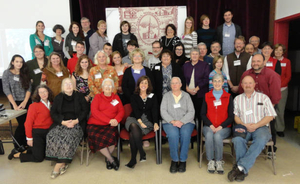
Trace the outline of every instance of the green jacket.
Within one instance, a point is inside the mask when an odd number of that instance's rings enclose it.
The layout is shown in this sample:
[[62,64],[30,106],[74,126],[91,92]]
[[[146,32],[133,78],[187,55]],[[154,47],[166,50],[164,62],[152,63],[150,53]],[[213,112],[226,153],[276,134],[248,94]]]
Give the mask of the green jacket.
[[[42,43],[38,36],[35,34],[31,34],[29,39],[30,43],[31,51],[32,49],[32,58],[35,58],[33,50],[36,45],[42,45]],[[45,34],[44,44],[44,48],[46,56],[49,56],[53,51],[52,41],[50,37],[46,35]]]

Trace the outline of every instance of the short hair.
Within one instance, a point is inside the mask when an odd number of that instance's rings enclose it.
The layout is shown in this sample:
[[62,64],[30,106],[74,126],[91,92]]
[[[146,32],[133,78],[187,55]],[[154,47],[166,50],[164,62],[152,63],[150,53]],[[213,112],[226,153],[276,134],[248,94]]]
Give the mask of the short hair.
[[[224,60],[223,56],[219,55],[220,56],[215,56],[213,59],[213,69],[214,69],[217,67],[215,66],[218,60],[221,59],[222,60],[222,64],[224,64]],[[223,65],[222,66],[223,68]]]
[[73,82],[71,78],[65,78],[62,80],[61,87],[61,92],[64,93],[65,93],[64,90],[64,85],[68,79],[72,84],[73,88],[74,91],[75,89],[75,87]]
[[173,24],[168,24],[165,29],[165,35],[167,35],[167,31],[168,27],[172,28],[174,32],[174,36],[178,35],[177,34],[177,30],[175,25]]
[[221,74],[216,73],[213,77],[212,80],[213,81],[215,79],[221,78],[224,83],[224,76]]
[[249,43],[253,37],[257,37],[260,43],[260,38],[257,36],[254,35],[249,38]]
[[144,62],[145,58],[145,54],[142,49],[138,48],[135,49],[130,53],[130,57],[133,64],[133,56],[138,53],[142,56],[142,59]]
[[254,49],[254,45],[250,43],[249,43],[245,45],[245,49],[248,45],[251,45]]
[[72,21],[69,27],[69,32],[73,34],[73,33],[72,29],[73,25],[77,25],[79,28],[78,36],[82,38],[84,40],[85,39],[81,26],[78,22]]
[[197,46],[197,47],[200,46],[205,46],[207,50],[207,47],[205,43],[204,42],[200,42]]
[[159,43],[161,49],[163,46],[161,42],[157,40],[154,40],[156,41],[152,42],[152,46],[157,43],[158,45]]
[[[188,16],[185,20],[185,24],[186,24],[186,21],[189,20],[192,22],[192,26],[189,33],[186,34],[191,34],[194,30],[194,20],[192,16]],[[184,28],[187,28],[185,27],[186,25],[185,26],[184,24]],[[184,29],[184,32],[186,35],[185,31]]]
[[232,9],[227,8],[227,10],[226,8],[223,12],[223,17],[225,13],[228,12],[230,12],[233,16],[233,12]]
[[97,52],[94,57],[94,63],[95,61],[98,65],[99,64],[97,58],[99,53],[103,53],[107,58],[106,60],[106,64],[109,64],[110,63],[110,59],[108,55],[103,51],[105,50],[101,50]]
[[129,40],[127,43],[127,46],[131,45],[132,46],[136,46],[134,47],[139,48],[139,46],[137,42],[138,41],[133,40]]
[[200,17],[200,24],[202,27],[204,19],[206,19],[206,18],[210,19],[208,15],[204,14]]
[[103,45],[103,50],[105,45],[106,46],[112,47],[112,45],[108,42]]
[[[121,65],[122,63],[122,56],[120,52],[118,51],[114,51],[114,53],[113,51],[111,55],[112,59],[113,60],[113,58],[115,55],[119,55],[121,58]],[[114,63],[114,62],[112,60],[112,66],[116,65]]]
[[171,81],[174,79],[178,79],[181,84],[182,84],[182,82],[180,78],[180,77],[175,76],[173,77],[172,77]]
[[161,61],[163,53],[164,54],[169,54],[171,58],[171,63],[174,59],[174,56],[172,52],[168,49],[163,49],[159,56],[159,60]]
[[221,45],[218,41],[214,41],[210,44],[212,45],[217,43],[217,45],[218,43],[221,49]]
[[103,89],[104,84],[106,81],[110,81],[112,85],[112,89],[114,89],[115,85],[114,87],[114,81],[110,78],[106,78],[102,81],[101,88]]
[[264,42],[261,46],[262,49],[267,46],[269,46],[272,50],[273,48],[273,44],[272,46],[271,42]]
[[75,67],[74,73],[78,76],[82,74],[83,72],[83,71],[80,64],[83,59],[87,59],[88,63],[88,69],[87,67],[88,74],[90,70],[93,66],[88,56],[87,55],[83,55],[79,57]]
[[90,20],[86,17],[82,17],[80,21],[87,20],[90,22]]
[[84,42],[82,41],[77,41],[76,46],[79,44],[83,46],[85,46]]
[[54,29],[52,29],[55,34],[56,32],[56,30],[59,29],[62,31],[62,34],[66,33],[65,32],[65,30],[63,26],[59,24],[57,24],[52,28]]
[[286,49],[285,45],[279,43],[274,46],[274,50],[279,49],[277,48],[282,47],[283,51],[283,55],[286,51]]
[[200,50],[197,48],[192,48],[190,52],[190,54],[193,52],[197,52],[200,56]]
[[245,37],[240,35],[241,36],[236,37],[234,41],[234,45],[236,41],[236,40],[240,40],[245,44],[246,44]]
[[44,84],[41,84],[37,86],[32,96],[32,98],[31,96],[33,102],[40,102],[41,100],[41,99],[38,92],[39,89],[44,88],[48,91],[48,100],[51,102],[53,102],[54,96],[53,98],[53,94],[51,90],[48,86]]
[[131,28],[131,26],[129,22],[125,20],[121,22],[120,25],[120,30],[122,33],[122,26],[126,24],[128,24],[128,31],[130,34]]
[[149,77],[145,75],[143,76],[142,76],[138,79],[135,91],[133,92],[136,94],[140,94],[140,90],[139,86],[142,81],[147,80],[148,82],[148,87],[146,93],[149,94],[151,93],[153,89],[151,81]]

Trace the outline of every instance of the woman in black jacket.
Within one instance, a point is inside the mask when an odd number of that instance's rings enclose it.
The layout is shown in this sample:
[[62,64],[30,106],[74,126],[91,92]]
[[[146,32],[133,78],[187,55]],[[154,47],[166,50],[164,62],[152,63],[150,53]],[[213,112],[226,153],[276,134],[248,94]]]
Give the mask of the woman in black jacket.
[[142,136],[148,134],[152,130],[156,131],[159,129],[158,122],[158,106],[156,96],[152,93],[152,87],[150,79],[146,76],[143,76],[138,79],[136,88],[135,93],[131,97],[131,103],[132,111],[131,115],[127,119],[125,124],[125,128],[129,131],[130,135],[129,139],[131,152],[131,158],[130,162],[125,165],[129,168],[133,168],[137,162],[136,161],[137,150],[140,154],[140,162],[146,161],[146,154],[143,149]]
[[53,123],[50,128],[51,129],[47,135],[46,142],[46,159],[49,160],[56,161],[56,164],[51,174],[51,178],[55,178],[60,175],[66,172],[67,167],[66,163],[71,163],[72,159],[81,140],[83,136],[83,131],[85,131],[86,122],[88,113],[88,105],[82,93],[76,92],[71,79],[67,78],[62,81],[62,92],[55,97],[50,113],[53,120]]

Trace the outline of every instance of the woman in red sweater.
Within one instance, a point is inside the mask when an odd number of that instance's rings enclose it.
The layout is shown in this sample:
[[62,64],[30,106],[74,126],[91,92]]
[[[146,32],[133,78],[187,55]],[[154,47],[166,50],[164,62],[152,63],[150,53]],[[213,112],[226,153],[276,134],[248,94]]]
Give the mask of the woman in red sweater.
[[224,172],[223,166],[224,162],[222,161],[223,153],[223,139],[229,137],[231,133],[231,126],[234,117],[233,112],[233,101],[231,95],[225,91],[222,87],[224,83],[224,77],[220,74],[215,74],[212,80],[213,85],[214,89],[205,94],[205,99],[202,104],[201,115],[204,124],[203,129],[203,133],[205,137],[206,156],[208,161],[208,173],[214,173],[223,174]]
[[44,160],[45,156],[46,136],[48,132],[49,128],[53,124],[50,114],[50,109],[51,103],[53,99],[52,91],[45,85],[38,85],[32,97],[33,102],[29,107],[25,124],[25,129],[27,144],[32,148],[22,153],[12,153],[7,157],[10,159],[19,157],[21,162],[41,162]]
[[285,108],[288,95],[288,83],[290,82],[291,78],[291,64],[290,60],[284,57],[283,56],[286,50],[286,48],[284,45],[280,44],[276,44],[274,48],[275,52],[275,56],[274,58],[280,61],[281,67],[281,97],[282,97],[277,106],[276,113],[277,111],[277,114],[275,122],[275,126],[278,136],[283,137],[284,137],[284,133],[283,132],[285,128],[284,115]]
[[87,131],[88,135],[88,141],[90,149],[94,153],[99,151],[105,156],[106,160],[106,165],[107,169],[112,169],[119,170],[119,162],[116,157],[113,157],[112,154],[114,150],[117,143],[118,134],[117,130],[117,126],[122,119],[124,115],[124,109],[121,101],[118,95],[113,93],[114,89],[114,82],[111,78],[107,78],[103,80],[102,85],[103,92],[95,95],[91,105],[91,115],[88,121]]

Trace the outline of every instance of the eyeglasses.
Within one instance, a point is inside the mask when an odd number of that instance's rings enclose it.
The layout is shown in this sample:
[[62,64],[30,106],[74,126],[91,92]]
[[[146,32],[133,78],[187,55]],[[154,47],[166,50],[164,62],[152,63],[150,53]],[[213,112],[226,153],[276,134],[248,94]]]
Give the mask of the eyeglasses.
[[152,47],[152,49],[160,49],[160,47]]

